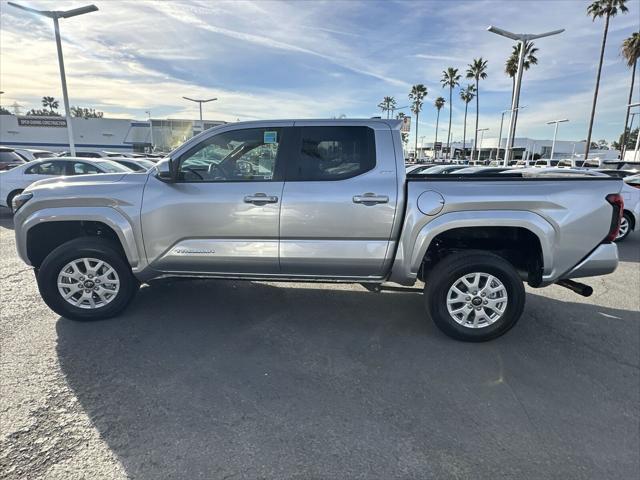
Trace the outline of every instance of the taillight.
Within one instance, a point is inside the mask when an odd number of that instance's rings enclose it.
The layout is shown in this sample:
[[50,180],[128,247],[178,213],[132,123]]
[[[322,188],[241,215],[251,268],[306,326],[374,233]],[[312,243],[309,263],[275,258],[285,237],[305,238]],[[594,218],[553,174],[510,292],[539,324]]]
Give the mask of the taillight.
[[606,196],[607,202],[611,204],[613,208],[611,223],[608,235],[605,239],[606,242],[613,242],[616,238],[618,234],[620,226],[624,211],[624,202],[623,198],[620,194],[616,193],[617,194],[610,194]]

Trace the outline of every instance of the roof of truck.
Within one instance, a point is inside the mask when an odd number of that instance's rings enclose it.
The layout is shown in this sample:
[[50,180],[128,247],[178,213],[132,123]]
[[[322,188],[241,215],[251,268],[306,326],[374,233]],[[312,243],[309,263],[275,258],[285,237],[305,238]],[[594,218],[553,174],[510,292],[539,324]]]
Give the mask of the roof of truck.
[[316,124],[326,125],[361,126],[378,126],[385,125],[392,129],[399,129],[404,121],[397,119],[385,119],[374,117],[376,118],[328,118],[324,119],[320,118],[316,119],[271,119],[244,121],[223,124],[208,130],[218,129],[239,126],[261,126],[267,124],[273,126],[280,124],[289,124],[294,123],[295,126],[312,126]]

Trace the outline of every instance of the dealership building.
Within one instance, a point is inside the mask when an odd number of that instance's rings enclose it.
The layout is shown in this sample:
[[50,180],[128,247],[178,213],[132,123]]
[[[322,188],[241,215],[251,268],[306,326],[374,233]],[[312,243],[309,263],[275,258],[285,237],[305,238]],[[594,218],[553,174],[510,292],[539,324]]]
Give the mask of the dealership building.
[[[145,121],[126,119],[92,118],[78,118],[71,118],[75,144],[77,151],[105,150],[124,153],[129,152],[169,151],[193,136],[209,128],[225,123],[221,121],[173,119],[152,119]],[[66,117],[0,115],[0,145],[19,148],[30,148],[54,151],[64,151],[69,149]]]
[[[586,141],[575,141],[557,140],[554,147],[552,139],[536,139],[524,137],[516,137],[513,144],[513,159],[549,158],[553,147],[555,159],[570,158],[584,153]],[[478,148],[473,148],[473,138],[469,139],[464,146],[467,156],[470,157],[472,148],[474,152],[474,159],[484,160],[495,159],[500,145],[500,157],[504,159],[504,152],[507,144],[507,140],[504,136],[500,142],[498,138],[485,138],[478,142]],[[418,158],[429,159],[434,158],[434,142],[418,145]],[[591,158],[600,157],[613,160],[619,158],[620,152],[613,150],[595,150],[591,149]],[[462,158],[463,142],[452,142],[451,147],[454,158]],[[436,150],[439,158],[448,152],[446,142],[436,142]],[[409,155],[414,156],[411,150]]]

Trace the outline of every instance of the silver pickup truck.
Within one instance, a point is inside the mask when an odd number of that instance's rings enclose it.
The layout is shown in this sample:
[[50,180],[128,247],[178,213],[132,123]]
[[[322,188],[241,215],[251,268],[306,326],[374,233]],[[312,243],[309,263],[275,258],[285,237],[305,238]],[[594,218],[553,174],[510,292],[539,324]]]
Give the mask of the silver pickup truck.
[[541,178],[516,175],[406,175],[399,121],[374,119],[370,120],[299,120],[231,123],[203,132],[175,150],[147,173],[107,174],[51,179],[37,182],[14,198],[16,239],[20,258],[34,267],[43,300],[59,315],[78,320],[113,317],[126,307],[141,283],[168,276],[294,281],[355,282],[377,291],[388,281],[408,287],[423,280],[427,313],[446,334],[466,341],[482,341],[497,337],[512,327],[522,314],[525,300],[524,280],[533,288],[558,283],[586,296],[591,288],[570,279],[611,273],[617,267],[617,248],[614,242],[622,213],[621,180],[596,177]]

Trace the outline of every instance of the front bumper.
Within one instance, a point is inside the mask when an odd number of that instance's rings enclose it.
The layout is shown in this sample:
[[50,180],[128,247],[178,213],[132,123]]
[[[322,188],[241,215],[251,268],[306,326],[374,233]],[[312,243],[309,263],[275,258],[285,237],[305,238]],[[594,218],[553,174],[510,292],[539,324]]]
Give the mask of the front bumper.
[[572,269],[562,276],[561,279],[569,279],[604,275],[612,273],[617,268],[618,262],[618,249],[616,244],[612,242],[599,245],[596,249]]

